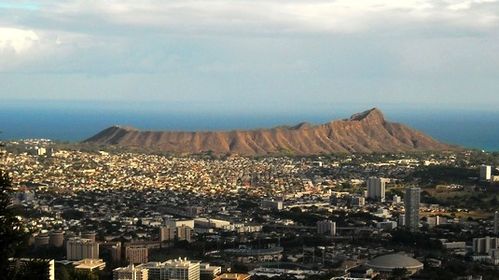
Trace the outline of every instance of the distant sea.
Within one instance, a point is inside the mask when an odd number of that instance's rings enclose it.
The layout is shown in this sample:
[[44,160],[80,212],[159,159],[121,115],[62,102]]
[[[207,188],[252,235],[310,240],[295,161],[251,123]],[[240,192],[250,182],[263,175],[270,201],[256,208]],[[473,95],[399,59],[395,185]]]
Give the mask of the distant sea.
[[[94,104],[84,104],[80,106],[71,106],[39,104],[35,102],[28,105],[23,103],[0,105],[0,139],[7,140],[33,138],[45,138],[64,141],[81,141],[112,125],[118,124],[131,126],[142,129],[155,130],[173,130],[196,131],[267,128],[279,125],[293,125],[305,121],[316,124],[323,123],[336,119],[348,118],[351,114],[362,111],[349,108],[341,108],[332,112],[299,113],[295,112],[283,113],[212,113],[195,110],[139,110],[128,107],[122,109]],[[389,121],[403,123],[421,131],[443,142],[489,151],[499,151],[499,111],[441,110],[426,111],[421,109],[406,110],[388,106],[388,108],[381,108]]]

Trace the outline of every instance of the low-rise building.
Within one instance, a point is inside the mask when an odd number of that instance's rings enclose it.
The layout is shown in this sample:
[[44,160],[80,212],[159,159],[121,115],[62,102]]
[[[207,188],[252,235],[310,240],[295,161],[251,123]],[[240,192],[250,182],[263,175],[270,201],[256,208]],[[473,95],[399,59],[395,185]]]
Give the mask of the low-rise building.
[[105,268],[106,264],[102,259],[83,259],[79,261],[76,261],[73,263],[75,270],[83,271],[87,271],[102,270]]

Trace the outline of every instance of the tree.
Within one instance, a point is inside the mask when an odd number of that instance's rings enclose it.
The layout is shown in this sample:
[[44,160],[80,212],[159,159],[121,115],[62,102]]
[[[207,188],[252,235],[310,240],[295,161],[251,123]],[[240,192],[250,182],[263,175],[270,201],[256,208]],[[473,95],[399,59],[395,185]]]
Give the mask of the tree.
[[71,278],[70,273],[67,268],[63,265],[56,267],[56,271],[55,278],[57,280],[70,280]]
[[392,271],[391,276],[389,279],[398,280],[402,279],[406,279],[406,278],[409,274],[407,269],[405,268],[396,268]]
[[38,260],[34,259],[26,261],[22,261],[19,259],[10,262],[10,267],[9,272],[8,279],[19,280],[45,279],[47,279],[49,273],[49,269],[47,261],[43,260]]
[[8,174],[0,170],[0,275],[8,275],[11,266],[9,262],[9,258],[15,257],[18,252],[26,247],[28,241],[29,235],[21,222],[15,215],[12,210],[11,205],[12,184]]

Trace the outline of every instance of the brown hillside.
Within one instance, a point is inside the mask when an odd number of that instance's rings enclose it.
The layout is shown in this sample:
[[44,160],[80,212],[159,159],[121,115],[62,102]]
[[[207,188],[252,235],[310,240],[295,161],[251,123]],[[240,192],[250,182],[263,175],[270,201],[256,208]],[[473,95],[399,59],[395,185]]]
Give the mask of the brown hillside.
[[380,152],[434,151],[455,149],[456,147],[439,142],[420,132],[401,124],[386,121],[381,111],[375,108],[364,112],[353,115],[350,119],[338,120],[315,126],[305,123],[292,127],[281,127],[243,131],[238,130],[219,132],[215,131],[209,132],[141,131],[133,128],[114,126],[106,129],[83,142],[108,145],[118,145],[128,147],[141,147],[179,153],[197,153],[209,151],[219,154],[229,153],[245,155],[258,155],[279,154],[285,152],[301,155],[323,154],[327,153]]

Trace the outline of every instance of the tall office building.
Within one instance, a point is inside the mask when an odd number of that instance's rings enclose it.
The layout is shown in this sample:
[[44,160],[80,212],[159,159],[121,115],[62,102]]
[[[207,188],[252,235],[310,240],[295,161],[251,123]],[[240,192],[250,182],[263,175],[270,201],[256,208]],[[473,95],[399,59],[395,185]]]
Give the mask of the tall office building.
[[69,260],[80,260],[88,258],[89,259],[99,259],[99,244],[93,241],[88,239],[84,239],[76,237],[77,238],[72,238],[68,240],[66,244],[67,258]]
[[173,260],[169,260],[164,263],[168,270],[168,279],[183,280],[200,280],[200,263],[187,260],[188,259],[177,259]]
[[412,231],[418,230],[419,226],[419,219],[420,197],[420,188],[413,187],[406,189],[405,196],[405,225]]
[[113,280],[148,280],[148,270],[147,268],[139,267],[135,267],[132,263],[130,266],[117,268],[113,270]]
[[385,199],[385,181],[383,178],[371,177],[367,179],[367,197],[370,199],[383,202]]
[[499,235],[499,211],[496,211],[494,215],[494,233],[495,235]]
[[318,234],[322,234],[323,235],[325,234],[333,236],[336,235],[336,223],[329,220],[324,220],[322,221],[318,221],[316,225],[317,225],[317,230]]
[[492,172],[491,173],[492,169],[491,166],[487,165],[481,165],[480,168],[480,180],[485,181],[489,181],[491,180]]

